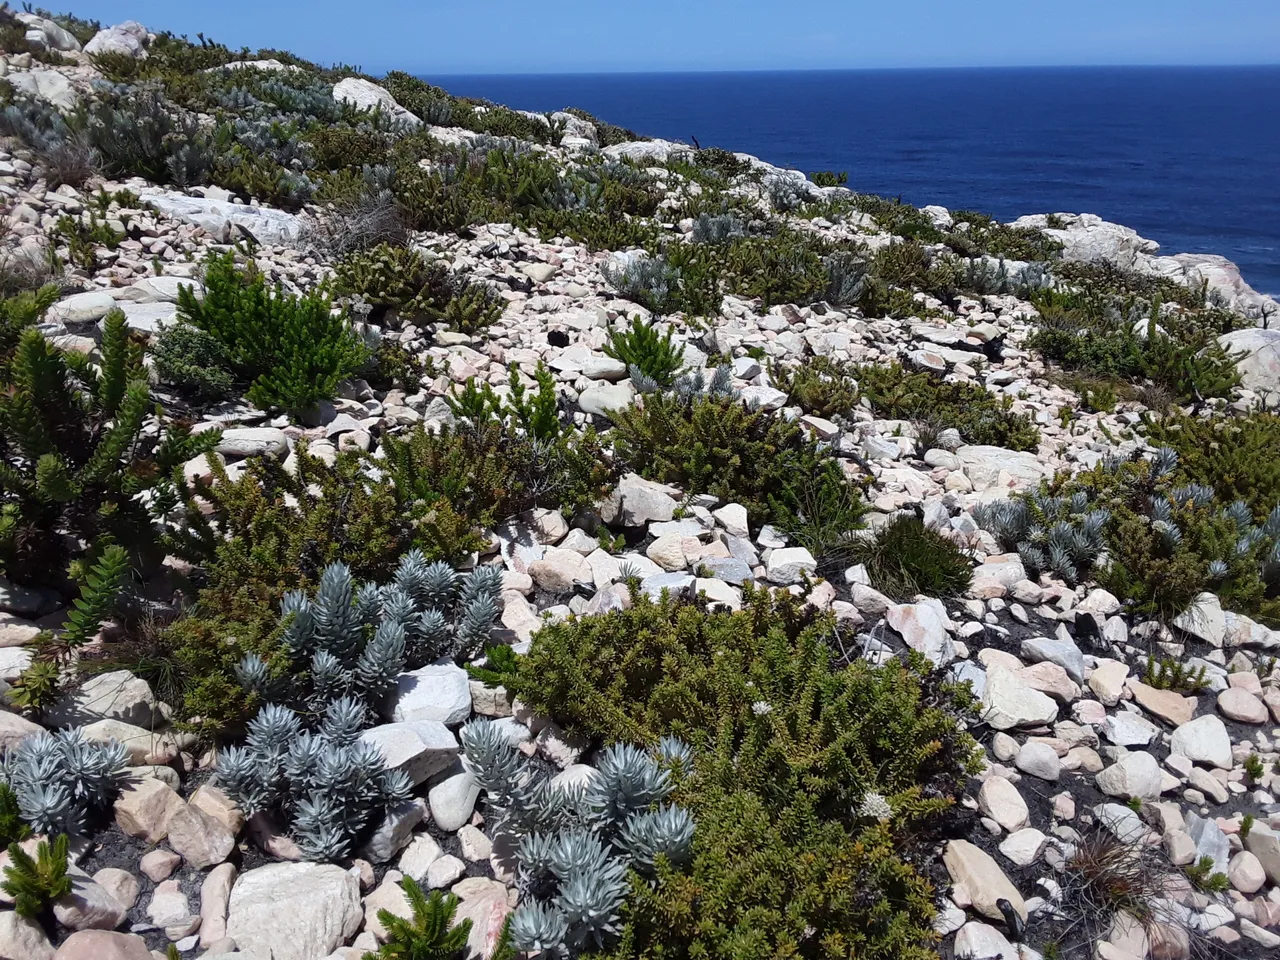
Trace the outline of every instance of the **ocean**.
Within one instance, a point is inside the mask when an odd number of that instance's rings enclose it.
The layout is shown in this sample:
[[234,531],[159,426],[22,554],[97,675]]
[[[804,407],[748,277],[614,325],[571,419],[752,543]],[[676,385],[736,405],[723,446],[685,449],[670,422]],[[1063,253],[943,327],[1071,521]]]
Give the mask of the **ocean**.
[[1126,225],[1161,244],[1163,253],[1194,252],[1224,255],[1239,265],[1246,280],[1261,291],[1280,295],[1280,66],[1226,68],[1041,68],[575,75],[426,76],[456,95],[483,97],[518,109],[552,111],[571,105],[646,135],[747,152],[775,164],[799,169],[847,171],[851,188],[954,209],[975,209],[1005,220],[1035,212],[1090,212]]

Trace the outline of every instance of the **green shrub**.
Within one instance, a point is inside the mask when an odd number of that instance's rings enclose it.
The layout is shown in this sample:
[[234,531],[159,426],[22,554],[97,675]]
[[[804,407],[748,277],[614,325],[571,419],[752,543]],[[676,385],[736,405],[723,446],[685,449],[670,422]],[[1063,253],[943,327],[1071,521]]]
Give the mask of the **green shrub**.
[[30,827],[23,821],[16,793],[7,783],[0,782],[0,842],[7,849],[10,844],[22,841],[31,834]]
[[479,211],[473,211],[471,199],[457,181],[446,181],[438,171],[427,172],[414,163],[397,165],[392,181],[392,190],[409,223],[414,229],[444,233],[464,231],[473,221]]
[[869,509],[860,489],[846,480],[841,465],[829,460],[814,474],[791,479],[780,497],[775,497],[775,523],[789,538],[808,550],[818,563],[818,572],[824,575],[847,565],[857,542],[856,532],[863,527],[863,518]]
[[1204,689],[1208,684],[1205,666],[1201,666],[1196,670],[1167,657],[1157,658],[1149,653],[1143,678],[1143,683],[1155,688],[1195,694]]
[[370,249],[354,252],[335,264],[337,288],[340,293],[360,297],[372,305],[395,308],[404,318],[411,319],[416,315],[438,312],[453,294],[454,282],[452,272],[442,260],[426,260],[418,251],[387,244],[380,244]]
[[188,323],[180,323],[164,329],[156,339],[152,354],[155,372],[160,381],[172,385],[181,393],[195,400],[205,402],[226,399],[235,392],[229,352],[214,335]]
[[611,957],[908,957],[931,957],[932,889],[911,864],[916,852],[912,838],[950,806],[973,752],[952,711],[966,708],[966,694],[940,687],[915,658],[877,668],[861,660],[838,667],[830,650],[834,621],[803,610],[798,599],[748,590],[743,612],[707,614],[695,606],[636,598],[632,609],[545,626],[519,665],[515,689],[527,703],[594,741],[655,743],[660,736],[677,735],[694,745],[694,771],[680,782],[674,799],[688,806],[696,821],[693,862],[686,874],[663,869],[655,885],[634,888],[619,941],[603,955]]
[[234,668],[247,653],[256,653],[273,668],[284,668],[277,637],[279,601],[288,590],[313,588],[325,566],[343,562],[359,580],[388,579],[400,556],[417,545],[438,558],[458,546],[435,539],[444,518],[433,525],[405,516],[390,481],[369,478],[362,454],[341,451],[331,467],[300,446],[294,452],[295,469],[288,471],[273,458],[255,458],[240,478],[232,480],[216,460],[211,463],[213,482],[184,484],[190,524],[173,532],[167,544],[171,553],[204,568],[195,599],[182,618],[115,647],[104,667],[124,666],[171,693],[178,718],[211,739],[236,729],[259,705],[237,682]]
[[637,371],[660,388],[670,387],[684,364],[682,348],[673,341],[674,329],[669,327],[661,337],[655,327],[643,323],[638,317],[634,317],[628,330],[611,330],[604,348],[606,355],[625,364],[629,371]]
[[36,290],[25,290],[0,300],[0,378],[7,378],[8,363],[19,343],[23,331],[40,321],[48,310],[61,296],[61,289],[55,284],[47,284]]
[[961,596],[968,589],[973,573],[972,558],[951,540],[929,528],[915,515],[899,515],[875,532],[873,536],[853,539],[849,559],[865,565],[872,584],[876,589],[896,600],[907,602],[919,594],[943,599]]
[[560,421],[553,375],[541,364],[536,372],[537,391],[527,390],[516,368],[511,369],[511,395],[502,400],[487,382],[478,388],[473,378],[449,402],[461,426],[435,434],[419,424],[403,435],[384,437],[382,467],[391,475],[403,509],[411,516],[463,517],[475,527],[483,527],[537,505],[570,513],[589,506],[608,489],[612,474],[594,430],[575,431]]
[[816,301],[827,288],[827,276],[821,255],[823,251],[810,239],[787,231],[771,237],[747,237],[731,242],[725,251],[724,276],[727,290],[742,297],[762,299],[764,308],[786,303],[803,305]]
[[420,317],[447,322],[452,329],[473,335],[501,318],[506,303],[495,289],[486,283],[471,281],[453,271],[441,259],[428,260],[415,250],[381,244],[371,249],[353,253],[338,263],[336,270],[339,292],[360,297],[376,307],[394,308],[403,320],[411,320]]
[[32,662],[16,680],[8,696],[13,704],[27,710],[39,710],[52,705],[62,691],[62,677],[73,667],[76,654],[95,637],[104,622],[115,610],[121,595],[132,574],[130,558],[124,547],[112,544],[102,549],[99,559],[86,570],[80,590],[60,633],[56,637],[45,632],[39,635],[34,645]]
[[892,419],[928,419],[944,427],[957,429],[965,443],[999,446],[1022,451],[1036,450],[1040,438],[1039,431],[1028,415],[1012,413],[1012,397],[999,398],[977,384],[948,382],[926,372],[910,372],[895,363],[883,366],[868,365],[852,368],[850,372],[877,416]]
[[[1217,337],[1233,328],[1239,319],[1206,306],[1185,288],[1174,289],[1154,278],[1136,278],[1115,270],[1079,270],[1079,265],[1058,264],[1053,270],[1078,279],[1078,285],[1037,290],[1031,296],[1041,316],[1039,326],[1027,345],[1068,371],[1133,383],[1148,382],[1170,391],[1176,399],[1187,402],[1228,396],[1240,381],[1233,360],[1218,344]],[[1163,309],[1163,303],[1179,304],[1171,311]]]
[[1280,501],[1280,459],[1275,454],[1280,448],[1280,414],[1263,410],[1257,410],[1241,416],[1195,417],[1177,413],[1161,418],[1144,418],[1143,427],[1147,440],[1152,446],[1173,448],[1178,454],[1178,477],[1185,481],[1212,487],[1224,504],[1239,499],[1248,505],[1256,520],[1261,522]]
[[848,416],[859,399],[859,387],[849,366],[823,357],[814,357],[794,366],[770,365],[770,376],[777,388],[786,392],[790,403],[797,405],[808,414],[828,419]]
[[0,571],[19,582],[58,587],[69,559],[70,536],[98,552],[115,542],[125,547],[144,570],[160,560],[152,517],[137,495],[146,490],[167,491],[169,473],[186,460],[214,447],[219,439],[216,432],[192,436],[183,428],[170,426],[150,437],[142,431],[152,405],[139,351],[132,343],[123,313],[113,309],[104,319],[100,364],[91,364],[85,355],[57,350],[33,327],[22,331],[4,374],[0,399]]
[[500,320],[507,303],[494,288],[485,282],[475,282],[463,279],[456,284],[453,294],[444,306],[440,317],[452,330],[469,335],[475,335]]
[[818,171],[810,174],[809,179],[816,185],[822,187],[828,187],[843,186],[847,184],[848,180],[848,175],[846,171],[840,171],[839,173],[832,171]]
[[1000,223],[989,216],[971,211],[952,211],[952,219],[958,225],[967,222],[968,228],[963,231],[953,230],[947,241],[957,253],[967,257],[983,255],[1010,260],[1037,262],[1056,260],[1061,254],[1063,243],[1035,227],[1015,227]]
[[1274,508],[1259,525],[1248,503],[1220,498],[1211,487],[1184,481],[1177,452],[1163,447],[1149,460],[1107,461],[1064,482],[1054,483],[1052,493],[1069,499],[1086,498],[1091,510],[1104,510],[1109,519],[1105,527],[1108,563],[1093,574],[1100,585],[1129,603],[1135,612],[1168,621],[1181,614],[1202,591],[1215,592],[1224,607],[1272,624],[1280,620],[1280,507]]
[[796,487],[802,478],[812,478],[819,487],[810,493],[820,496],[823,484],[842,489],[847,482],[813,441],[807,439],[798,425],[764,410],[749,410],[735,397],[700,396],[687,399],[674,394],[647,394],[644,403],[615,412],[614,446],[619,458],[650,479],[678,485],[688,494],[706,493],[744,505],[753,521],[792,520],[799,510]]
[[206,262],[204,298],[198,300],[190,286],[179,289],[178,319],[210,335],[220,343],[228,356],[232,373],[238,380],[249,384],[248,399],[265,407],[277,407],[296,413],[334,396],[338,382],[354,374],[364,363],[369,352],[344,315],[333,314],[330,302],[320,291],[298,298],[279,286],[269,290],[264,276],[255,269],[237,271],[233,253],[211,255]]

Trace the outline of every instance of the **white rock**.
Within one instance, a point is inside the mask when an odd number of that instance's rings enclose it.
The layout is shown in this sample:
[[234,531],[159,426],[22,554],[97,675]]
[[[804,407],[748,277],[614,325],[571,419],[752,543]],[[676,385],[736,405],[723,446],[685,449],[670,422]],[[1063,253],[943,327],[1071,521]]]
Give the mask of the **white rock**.
[[953,946],[953,952],[956,960],[1020,960],[1018,951],[998,929],[987,924],[975,921],[964,924],[957,934]]
[[1133,751],[1122,756],[1111,766],[1097,774],[1096,781],[1098,788],[1108,795],[1127,799],[1135,797],[1144,800],[1155,800],[1159,798],[1162,786],[1162,778],[1158,763],[1150,754],[1143,751]]
[[817,565],[811,553],[803,547],[773,548],[766,563],[766,576],[772,583],[786,585],[800,582],[803,574],[811,576],[816,573]]
[[264,245],[293,245],[304,233],[303,221],[297,216],[271,207],[239,205],[226,201],[196,197],[159,189],[142,191],[144,198],[166,215],[200,226],[219,242],[233,241],[242,230]]
[[433,820],[440,829],[449,832],[455,832],[469,820],[479,796],[479,787],[473,774],[457,764],[453,768],[453,772],[432,786],[428,793],[428,801]]
[[156,700],[147,682],[134,676],[125,669],[90,676],[46,711],[43,717],[45,723],[51,727],[79,726],[103,719],[113,719],[140,726],[150,725],[154,718]]
[[1224,769],[1230,769],[1232,765],[1231,739],[1222,720],[1212,714],[1207,714],[1180,725],[1174,730],[1170,742],[1170,752],[1183,756],[1194,762],[1206,764]]
[[982,696],[982,718],[995,730],[1007,730],[1022,726],[1048,724],[1057,719],[1058,707],[1053,699],[1030,687],[1015,674],[1002,666],[995,665],[987,671],[987,681]]
[[256,868],[241,874],[231,891],[227,922],[227,935],[233,939],[239,951],[277,960],[312,960],[328,956],[356,933],[363,918],[359,882],[355,874],[332,864],[298,863],[278,863]]
[[588,387],[578,395],[578,405],[584,412],[597,416],[606,416],[610,411],[623,410],[631,405],[635,396],[635,390],[629,382],[612,384],[596,384]]
[[1210,644],[1214,647],[1221,648],[1226,634],[1226,622],[1224,612],[1216,595],[1206,592],[1198,595],[1188,608],[1173,620],[1173,625],[1179,629]]
[[57,71],[46,69],[33,69],[26,71],[10,71],[7,79],[16,92],[44,101],[61,111],[66,112],[74,110],[80,102],[80,96],[72,82],[65,76]]
[[434,721],[452,726],[465,722],[471,714],[471,698],[468,673],[451,662],[442,662],[399,674],[396,691],[390,695],[383,709],[383,716],[396,723],[409,723],[419,721]]
[[960,906],[970,906],[985,917],[1003,921],[1003,915],[996,903],[1001,899],[1007,899],[1018,914],[1025,920],[1027,915],[1026,905],[1021,895],[992,858],[974,844],[964,840],[952,840],[947,843],[944,854],[944,863],[953,882],[953,900]]
[[400,770],[408,775],[414,786],[424,783],[433,775],[447,768],[460,752],[460,747],[454,734],[441,721],[419,720],[380,725],[364,731],[359,739],[375,745],[389,767]]
[[923,655],[936,666],[944,666],[956,657],[955,645],[949,636],[943,619],[931,605],[923,603],[913,604],[896,604],[885,610],[885,617],[889,625],[902,636],[907,646]]
[[980,787],[977,798],[979,809],[1008,832],[1015,832],[1026,827],[1029,821],[1029,813],[1027,805],[1016,786],[1004,777],[994,775],[987,778]]
[[1037,861],[1047,842],[1047,838],[1045,834],[1035,828],[1025,828],[1011,834],[999,846],[1000,853],[1018,866],[1027,866]]
[[147,29],[135,21],[126,22],[109,28],[101,29],[84,47],[83,52],[90,55],[107,54],[115,54],[127,56],[137,59],[145,59],[147,55],[146,46],[148,35]]
[[1021,771],[1046,781],[1056,781],[1061,773],[1061,762],[1055,750],[1047,744],[1039,741],[1030,741],[1022,745],[1015,759],[1015,766]]
[[105,291],[89,291],[64,298],[53,305],[47,312],[46,316],[49,321],[58,321],[63,323],[78,324],[98,321],[117,305],[115,299]]
[[1254,327],[1233,331],[1219,337],[1219,344],[1229,353],[1242,355],[1235,365],[1242,378],[1242,385],[1262,397],[1273,407],[1280,402],[1280,329],[1263,329]]
[[380,86],[370,81],[354,77],[347,77],[338,82],[333,88],[332,94],[335,102],[351,104],[360,110],[369,111],[377,110],[388,117],[414,127],[421,126],[422,121],[399,104],[389,92]]

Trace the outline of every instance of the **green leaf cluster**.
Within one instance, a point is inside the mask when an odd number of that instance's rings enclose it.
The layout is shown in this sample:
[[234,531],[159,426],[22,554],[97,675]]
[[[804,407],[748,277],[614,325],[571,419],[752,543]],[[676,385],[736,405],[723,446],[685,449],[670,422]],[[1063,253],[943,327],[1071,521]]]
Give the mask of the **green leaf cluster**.
[[848,556],[853,562],[864,564],[874,587],[894,599],[905,602],[920,594],[936,598],[951,598],[963,595],[972,580],[973,567],[972,558],[953,541],[927,526],[915,515],[903,514],[895,517],[868,537],[854,538]]

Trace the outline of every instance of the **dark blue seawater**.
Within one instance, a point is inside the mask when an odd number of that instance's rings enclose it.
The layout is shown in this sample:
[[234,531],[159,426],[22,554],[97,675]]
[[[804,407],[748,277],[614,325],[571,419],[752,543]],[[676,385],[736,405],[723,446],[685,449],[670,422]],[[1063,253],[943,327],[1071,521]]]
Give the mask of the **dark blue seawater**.
[[805,170],[847,170],[854,189],[905,198],[908,202],[979,210],[1005,220],[1033,212],[1093,212],[1160,242],[1164,253],[1213,252],[1238,262],[1247,281],[1263,292],[1280,293],[1280,66],[1230,68],[1073,68],[427,77],[455,94],[482,97],[520,109],[551,111],[571,105],[647,135],[748,152],[776,164]]

